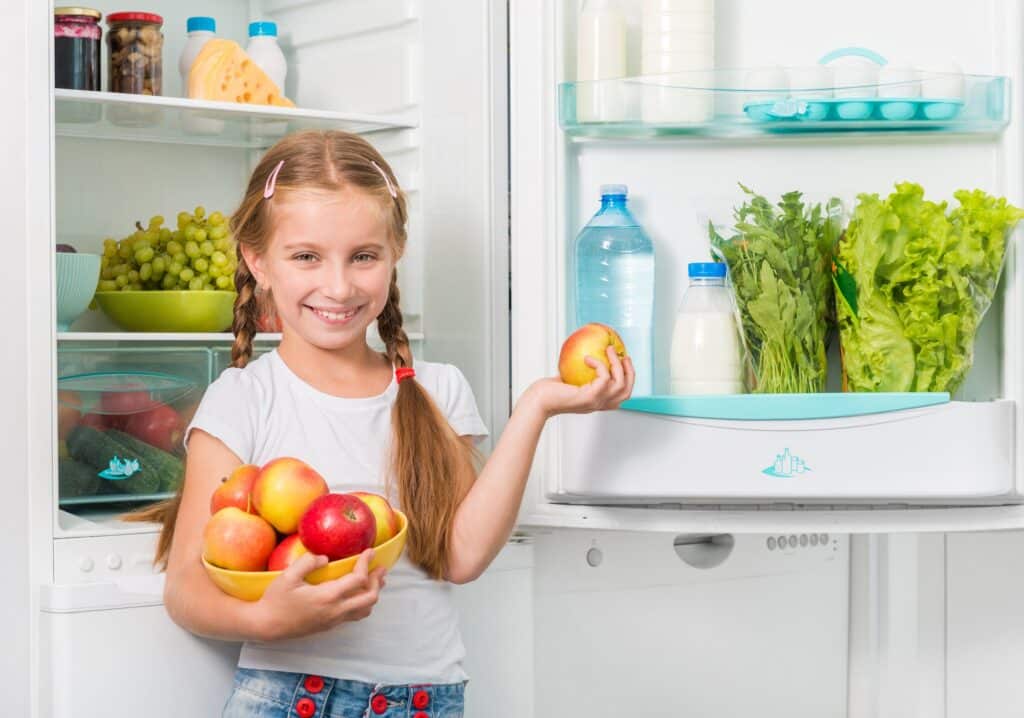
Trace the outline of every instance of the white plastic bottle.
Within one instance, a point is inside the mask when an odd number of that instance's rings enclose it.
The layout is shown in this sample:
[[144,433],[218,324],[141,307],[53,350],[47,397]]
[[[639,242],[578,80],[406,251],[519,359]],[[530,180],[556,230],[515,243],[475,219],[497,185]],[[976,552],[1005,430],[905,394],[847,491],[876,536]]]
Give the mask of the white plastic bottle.
[[277,86],[283,96],[285,93],[285,81],[287,73],[287,62],[277,40],[277,23],[267,21],[251,22],[248,29],[249,39],[245,51],[249,56],[270,78]]
[[626,110],[619,83],[600,81],[626,77],[626,25],[624,15],[613,0],[584,0],[579,20],[577,44],[577,92],[577,122],[602,122],[625,120]]
[[196,16],[187,18],[187,39],[179,57],[178,68],[182,83],[181,90],[182,97],[188,97],[189,81],[189,73],[193,63],[205,44],[211,39],[216,38],[216,23],[214,17]]
[[671,394],[679,395],[710,394],[743,394],[742,350],[732,297],[725,285],[725,265],[721,263],[691,263],[688,268],[690,283],[677,314],[672,340],[670,367]]
[[[189,97],[189,78],[192,65],[206,43],[216,37],[216,23],[213,17],[195,16],[187,18],[187,39],[179,57],[178,68],[181,79],[181,96]],[[187,112],[182,115],[182,129],[186,134],[201,135],[218,135],[224,130],[224,121],[214,117],[202,117],[193,112]]]

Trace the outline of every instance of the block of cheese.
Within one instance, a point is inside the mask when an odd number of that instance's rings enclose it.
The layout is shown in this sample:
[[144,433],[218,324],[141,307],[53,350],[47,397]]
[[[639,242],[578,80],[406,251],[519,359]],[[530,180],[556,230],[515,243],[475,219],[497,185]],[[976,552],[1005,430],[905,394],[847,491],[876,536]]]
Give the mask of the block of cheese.
[[294,103],[284,96],[281,91],[265,72],[254,62],[236,42],[223,39],[212,39],[207,41],[193,63],[189,73],[188,96],[194,99],[294,107]]

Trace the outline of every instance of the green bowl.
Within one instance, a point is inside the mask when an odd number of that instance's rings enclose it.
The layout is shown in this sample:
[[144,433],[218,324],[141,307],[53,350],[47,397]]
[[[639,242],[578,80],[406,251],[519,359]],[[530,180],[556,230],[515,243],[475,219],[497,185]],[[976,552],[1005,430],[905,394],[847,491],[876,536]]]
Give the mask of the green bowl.
[[234,302],[237,294],[230,291],[151,290],[147,291],[100,291],[95,293],[95,298],[101,310],[124,330],[146,332],[218,332],[228,330],[232,323]]

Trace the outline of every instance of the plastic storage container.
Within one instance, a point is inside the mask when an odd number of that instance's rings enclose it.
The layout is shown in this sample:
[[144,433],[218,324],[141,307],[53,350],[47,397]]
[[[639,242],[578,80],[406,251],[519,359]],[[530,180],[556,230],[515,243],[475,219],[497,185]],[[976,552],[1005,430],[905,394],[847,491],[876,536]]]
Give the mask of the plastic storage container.
[[671,393],[678,395],[709,394],[738,394],[744,392],[742,352],[735,307],[730,291],[725,285],[726,265],[722,263],[690,263],[688,269],[689,285],[678,310],[673,333],[670,365]]
[[250,23],[248,29],[249,39],[246,48],[246,52],[250,57],[270,78],[277,86],[282,95],[285,94],[285,83],[287,72],[287,62],[277,40],[277,25],[273,22],[262,21]]
[[655,258],[653,243],[627,208],[627,187],[623,185],[603,185],[601,189],[601,207],[579,234],[575,240],[576,319],[579,326],[593,321],[608,324],[619,333],[633,362],[636,374],[633,396],[650,395],[653,387],[653,337]]
[[58,474],[59,502],[62,507],[147,502],[171,496],[183,480],[183,433],[211,379],[211,352],[206,348],[102,348],[59,349],[58,356]]
[[56,7],[54,11],[54,83],[56,88],[93,91],[99,91],[101,87],[101,56],[100,45],[102,32],[99,23],[102,16],[98,10],[84,7]]
[[107,41],[109,53],[108,72],[108,91],[113,92],[158,96],[162,94],[162,65],[163,35],[161,31],[163,19],[160,15],[143,12],[118,12],[107,16]]

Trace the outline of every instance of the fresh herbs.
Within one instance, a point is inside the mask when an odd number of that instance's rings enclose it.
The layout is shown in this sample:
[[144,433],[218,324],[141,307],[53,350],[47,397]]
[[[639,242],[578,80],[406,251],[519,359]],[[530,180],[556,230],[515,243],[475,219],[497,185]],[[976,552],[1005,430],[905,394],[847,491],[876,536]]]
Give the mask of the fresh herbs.
[[974,337],[983,316],[994,296],[1003,262],[1008,233],[1024,215],[1021,210],[979,190],[955,192],[959,207],[947,213],[947,204],[925,201],[922,186],[903,182],[884,201],[876,194],[861,194],[845,236],[838,249],[835,278],[839,289],[838,314],[844,369],[844,388],[853,391],[956,391],[972,364]]
[[713,250],[727,262],[734,288],[753,375],[750,390],[757,393],[810,393],[824,391],[826,375],[826,334],[833,311],[832,255],[838,238],[840,202],[834,197],[824,204],[806,205],[800,192],[785,193],[777,206],[740,184],[750,199],[734,210],[734,235],[724,239],[712,225],[709,229]]

